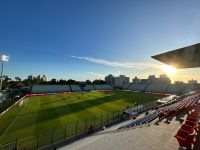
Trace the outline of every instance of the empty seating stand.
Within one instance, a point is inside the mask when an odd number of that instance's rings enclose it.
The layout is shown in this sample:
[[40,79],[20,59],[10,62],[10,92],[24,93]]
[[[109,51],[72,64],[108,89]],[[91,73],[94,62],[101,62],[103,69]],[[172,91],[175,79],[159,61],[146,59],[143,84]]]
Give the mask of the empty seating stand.
[[168,86],[168,84],[149,84],[145,91],[150,92],[156,92],[161,93],[165,93],[166,90]]
[[69,85],[33,85],[32,88],[31,93],[37,94],[40,93],[57,93],[66,92],[70,92],[70,89]]
[[78,85],[70,85],[71,87],[72,92],[78,92],[82,91],[80,86]]
[[[173,114],[178,115],[179,113],[187,108],[194,107],[199,100],[198,95],[200,94],[193,94],[191,97],[190,95],[186,97],[181,99],[175,103],[171,104],[167,106],[164,106],[160,108],[153,111],[147,115],[144,116],[135,120],[133,119],[121,126],[120,128],[125,128],[132,127],[148,123],[152,121],[158,117],[160,118],[158,119],[163,119],[164,117],[168,117],[172,115]],[[196,119],[192,118],[193,115],[193,117],[198,114],[196,114],[193,112],[190,117],[188,117],[186,124],[188,126],[192,126],[196,131],[195,123],[191,123],[188,121],[198,121],[198,119],[194,120]]]
[[193,103],[193,107],[194,108],[190,107],[190,111],[189,111],[187,116],[185,120],[180,127],[175,135],[176,138],[179,144],[179,146],[190,150],[194,148],[195,144],[197,144],[196,138],[199,133],[200,125],[199,120],[200,122],[200,105],[197,101],[196,103]]
[[94,86],[96,90],[113,90],[113,87],[111,85],[107,84],[101,84],[103,85],[99,84],[101,85],[92,85]]
[[169,85],[166,91],[166,93],[172,93],[173,94],[178,93],[183,90],[183,86],[182,85],[178,85],[172,84],[170,85]]
[[133,119],[121,126],[120,128],[123,128],[132,127],[148,123],[155,119],[156,117],[157,119],[157,112],[156,111],[151,113],[147,115],[145,115],[145,116],[135,120]]
[[121,86],[123,87],[122,88],[125,90],[130,90],[130,88],[131,84],[125,84]]
[[84,91],[90,91],[95,90],[94,86],[92,85],[85,85],[83,88]]
[[128,89],[134,91],[144,91],[147,86],[147,84],[131,84]]
[[174,104],[164,107],[159,110],[159,118],[160,120],[166,117],[168,117],[172,115],[173,114],[179,115],[183,110],[187,112],[187,111],[191,109],[191,107],[194,107],[195,103],[200,99],[196,96],[198,95],[192,95],[194,96],[189,96]]
[[184,93],[188,93],[192,91],[198,90],[199,89],[199,85],[197,84],[190,84],[188,85],[183,85],[182,93],[183,92]]

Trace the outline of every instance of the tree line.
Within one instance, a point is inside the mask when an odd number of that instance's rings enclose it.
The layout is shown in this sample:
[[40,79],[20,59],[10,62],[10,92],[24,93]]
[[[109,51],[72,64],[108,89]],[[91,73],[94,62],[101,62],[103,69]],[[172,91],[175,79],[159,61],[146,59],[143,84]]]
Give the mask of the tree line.
[[100,79],[96,79],[93,81],[88,80],[84,81],[77,81],[72,79],[66,80],[62,79],[58,80],[56,79],[52,79],[49,81],[44,81],[41,79],[35,78],[31,79],[27,79],[21,80],[19,77],[18,80],[13,81],[12,79],[7,76],[3,76],[3,82],[2,89],[6,89],[19,88],[29,87],[35,84],[42,84],[51,85],[60,84],[75,85],[80,84],[78,85],[83,85],[83,86],[87,84],[105,84],[105,81]]

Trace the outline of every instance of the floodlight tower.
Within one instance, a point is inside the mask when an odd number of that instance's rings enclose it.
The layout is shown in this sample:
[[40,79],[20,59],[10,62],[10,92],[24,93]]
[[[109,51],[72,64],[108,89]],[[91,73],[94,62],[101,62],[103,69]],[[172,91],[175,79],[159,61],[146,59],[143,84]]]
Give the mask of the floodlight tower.
[[0,61],[2,61],[1,70],[1,74],[0,87],[0,91],[2,88],[3,76],[4,62],[8,62],[9,58],[9,56],[3,55],[1,56],[0,57]]

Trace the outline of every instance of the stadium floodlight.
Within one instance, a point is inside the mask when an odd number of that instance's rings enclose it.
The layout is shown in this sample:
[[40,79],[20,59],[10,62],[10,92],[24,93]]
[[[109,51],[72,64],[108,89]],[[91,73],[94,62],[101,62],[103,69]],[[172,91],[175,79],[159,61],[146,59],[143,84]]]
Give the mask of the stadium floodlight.
[[5,55],[1,55],[0,57],[0,61],[2,61],[1,72],[1,76],[0,87],[0,91],[2,89],[3,75],[4,62],[8,62],[9,60],[9,56]]
[[6,62],[8,62],[9,58],[10,57],[6,55],[2,55],[1,57],[1,61]]

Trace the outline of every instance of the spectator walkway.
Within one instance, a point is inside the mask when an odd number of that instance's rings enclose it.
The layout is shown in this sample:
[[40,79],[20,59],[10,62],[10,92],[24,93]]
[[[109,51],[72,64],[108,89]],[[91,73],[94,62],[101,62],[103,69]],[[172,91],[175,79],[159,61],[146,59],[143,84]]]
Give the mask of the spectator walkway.
[[175,134],[177,130],[180,126],[180,122],[173,118],[170,122],[170,123],[164,119],[163,121],[158,124],[160,125],[152,125],[148,127],[147,127],[132,129],[123,132],[119,132],[108,134],[104,134],[94,135],[80,140],[70,144],[60,149],[61,150],[89,150],[91,149],[100,150],[104,149],[109,150],[114,150],[112,149],[119,150],[148,150],[178,150],[179,146],[177,141],[173,135]]

